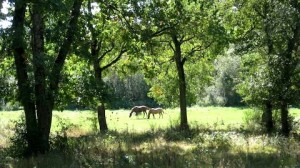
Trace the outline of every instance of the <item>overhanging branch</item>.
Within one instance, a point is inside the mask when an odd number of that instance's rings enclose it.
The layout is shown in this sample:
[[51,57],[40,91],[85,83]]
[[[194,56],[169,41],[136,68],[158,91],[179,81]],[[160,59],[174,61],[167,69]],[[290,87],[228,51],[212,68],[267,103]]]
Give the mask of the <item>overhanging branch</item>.
[[121,49],[121,50],[116,58],[110,62],[110,63],[106,65],[101,68],[102,71],[108,68],[119,61],[122,56],[126,51],[127,53],[127,49]]
[[110,48],[103,53],[98,59],[98,63],[99,62],[104,58],[106,54],[110,53],[114,48],[115,47],[114,43],[112,43],[111,48]]

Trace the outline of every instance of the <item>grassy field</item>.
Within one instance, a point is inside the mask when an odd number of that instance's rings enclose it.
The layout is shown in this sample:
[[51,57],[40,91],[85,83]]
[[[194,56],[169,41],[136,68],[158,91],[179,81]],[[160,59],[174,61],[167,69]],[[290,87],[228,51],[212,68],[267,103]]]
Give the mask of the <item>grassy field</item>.
[[[176,126],[179,121],[179,109],[166,109],[163,118],[157,117],[148,119],[142,115],[129,117],[129,110],[107,110],[107,120],[110,131],[106,134],[98,134],[97,127],[96,113],[89,111],[74,111],[54,112],[52,130],[51,129],[53,148],[47,155],[42,155],[27,159],[20,159],[8,156],[7,152],[10,146],[9,138],[14,135],[14,121],[16,121],[22,116],[22,111],[14,112],[0,112],[0,168],[5,167],[293,167],[300,166],[300,150],[299,127],[293,130],[293,135],[289,138],[282,137],[276,133],[270,136],[263,133],[258,127],[254,127],[250,125],[245,125],[245,119],[255,113],[252,109],[244,108],[198,107],[188,108],[188,119],[192,131],[186,132],[178,130]],[[290,113],[294,116],[297,122],[300,118],[300,109],[290,109]]]

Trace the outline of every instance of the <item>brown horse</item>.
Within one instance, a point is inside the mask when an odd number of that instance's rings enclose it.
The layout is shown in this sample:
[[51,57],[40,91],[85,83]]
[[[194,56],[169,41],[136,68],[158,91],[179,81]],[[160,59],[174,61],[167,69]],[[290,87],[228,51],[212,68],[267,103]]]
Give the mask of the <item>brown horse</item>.
[[159,118],[162,117],[163,119],[163,115],[164,111],[162,108],[150,108],[148,114],[148,119],[149,119],[151,114],[153,115],[153,119],[154,117],[155,119],[154,114],[159,114]]
[[134,114],[135,112],[136,116],[140,114],[141,113],[145,114],[144,115],[144,118],[146,114],[147,116],[147,110],[150,108],[146,106],[134,106],[131,110],[129,117],[131,117],[133,112]]

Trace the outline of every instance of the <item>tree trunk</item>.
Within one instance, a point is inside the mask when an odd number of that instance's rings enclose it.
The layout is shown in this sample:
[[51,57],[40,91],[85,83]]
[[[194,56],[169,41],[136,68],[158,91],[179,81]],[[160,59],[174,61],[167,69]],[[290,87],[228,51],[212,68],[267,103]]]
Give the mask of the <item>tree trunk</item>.
[[265,125],[265,127],[268,133],[271,133],[272,132],[274,128],[274,124],[272,116],[272,108],[273,108],[271,103],[270,101],[266,101],[265,103],[265,107],[263,117],[263,121]]
[[46,152],[49,148],[49,137],[52,119],[52,112],[54,104],[54,96],[58,90],[58,84],[63,64],[70,47],[71,43],[73,40],[76,29],[77,22],[80,11],[82,0],[75,0],[72,11],[66,37],[64,42],[52,69],[50,80],[50,90],[46,90],[46,78],[44,61],[44,57],[43,18],[41,9],[37,2],[33,3],[32,18],[32,47],[34,71],[34,89],[29,79],[27,65],[28,60],[25,51],[25,30],[24,26],[26,7],[26,2],[22,1],[15,1],[15,9],[12,28],[13,28],[13,50],[17,74],[19,94],[19,99],[23,106],[25,113],[26,125],[28,148],[26,152],[28,155]]
[[40,153],[44,153],[49,150],[50,146],[49,142],[49,138],[51,123],[52,112],[49,109],[48,103],[49,103],[46,99],[46,83],[45,64],[44,41],[43,33],[44,27],[43,16],[42,11],[40,7],[41,4],[37,2],[33,4],[32,17],[32,41],[33,63],[34,68],[35,88],[36,106],[39,132],[40,136],[38,138],[40,142]]
[[290,130],[290,126],[288,118],[288,107],[286,102],[284,101],[281,102],[281,108],[280,106],[281,112],[281,131],[284,136],[289,136]]
[[92,14],[92,10],[91,1],[89,0],[88,3],[88,13],[89,13],[87,21],[88,24],[87,25],[91,33],[91,43],[90,47],[91,51],[91,56],[93,60],[94,74],[95,79],[97,87],[96,86],[97,92],[100,91],[100,95],[95,95],[100,102],[99,101],[100,105],[97,108],[98,117],[98,121],[100,130],[100,132],[106,132],[108,129],[106,120],[105,109],[102,90],[104,82],[103,83],[102,74],[103,69],[100,67],[101,55],[98,59],[100,49],[98,45],[100,45],[98,43],[97,36],[95,32],[94,26],[91,21],[92,21],[93,16]]
[[172,39],[175,46],[174,54],[174,58],[176,63],[177,70],[179,81],[179,93],[180,111],[180,128],[184,130],[188,130],[189,128],[187,117],[187,112],[186,93],[186,84],[184,68],[185,59],[182,59],[181,50],[181,45],[176,36],[172,36]]
[[69,23],[67,27],[68,27],[66,34],[66,36],[60,49],[57,57],[52,68],[52,70],[50,76],[50,89],[48,95],[50,109],[52,110],[54,106],[55,96],[57,93],[58,89],[59,81],[61,77],[61,72],[63,68],[65,61],[66,58],[69,52],[77,30],[77,26],[78,18],[80,14],[80,10],[83,0],[74,0],[74,4],[73,5]]
[[24,108],[27,136],[27,141],[28,145],[26,155],[30,155],[33,153],[38,153],[39,151],[38,131],[36,114],[35,113],[35,104],[32,98],[33,89],[28,78],[27,71],[27,59],[25,51],[24,32],[25,34],[24,26],[26,6],[26,3],[19,1],[15,1],[15,9],[13,19],[13,26],[12,24],[13,32],[13,43],[12,45],[15,63],[16,66],[19,95],[18,97]]
[[98,117],[98,121],[101,133],[102,132],[106,132],[108,129],[107,125],[105,112],[105,108],[102,95],[102,88],[104,83],[102,79],[102,71],[99,64],[99,60],[97,58],[94,62],[94,74],[96,81],[96,85],[99,86],[95,88],[98,89],[100,89],[100,95],[97,96],[101,96],[97,99],[99,99],[101,106],[100,104],[97,108]]
[[98,113],[98,119],[100,130],[100,132],[106,132],[108,129],[106,121],[105,108],[104,104],[102,103],[103,104],[99,105],[97,109]]

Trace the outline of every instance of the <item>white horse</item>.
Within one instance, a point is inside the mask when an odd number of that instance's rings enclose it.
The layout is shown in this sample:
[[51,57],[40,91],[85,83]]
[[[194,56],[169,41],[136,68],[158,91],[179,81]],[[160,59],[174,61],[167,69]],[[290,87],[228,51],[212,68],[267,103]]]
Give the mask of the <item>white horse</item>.
[[164,111],[162,108],[150,108],[148,114],[148,119],[149,119],[151,114],[153,115],[153,119],[154,117],[155,119],[154,114],[159,114],[159,118],[162,117],[163,119],[163,115]]

